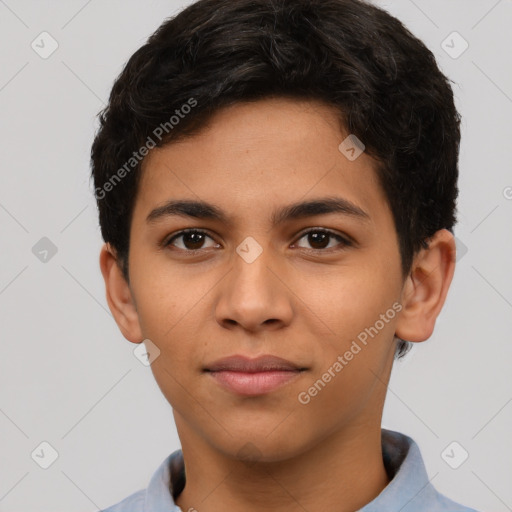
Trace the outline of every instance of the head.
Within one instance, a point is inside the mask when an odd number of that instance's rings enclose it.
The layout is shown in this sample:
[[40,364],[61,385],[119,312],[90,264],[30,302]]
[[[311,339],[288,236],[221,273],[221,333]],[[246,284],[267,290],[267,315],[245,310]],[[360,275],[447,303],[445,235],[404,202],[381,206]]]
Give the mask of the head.
[[[306,390],[330,368],[332,383],[289,421],[313,421],[312,411],[344,396],[322,434],[383,403],[385,393],[377,383],[389,374],[393,357],[403,356],[411,343],[428,339],[445,299],[454,269],[453,229],[456,209],[460,123],[448,79],[438,69],[433,54],[396,19],[373,5],[355,0],[200,0],[165,22],[130,59],[115,82],[92,148],[92,168],[104,246],[100,259],[109,305],[124,336],[135,344],[149,338],[162,353],[152,366],[157,382],[183,422],[191,423],[205,412],[191,404],[185,388],[217,406],[223,418],[241,399],[205,384],[203,368],[220,357],[239,353],[284,355],[307,368],[300,381],[270,395],[243,401],[250,422],[230,424],[231,431],[249,436],[248,425],[279,420],[275,411],[261,416],[275,400],[297,400],[297,385]],[[338,355],[352,350],[353,360],[336,373],[332,368]],[[365,149],[356,159],[346,148],[360,140]],[[226,439],[221,427],[212,436],[220,447]],[[344,205],[322,202],[327,198],[344,200]],[[303,229],[318,226],[309,236]],[[308,206],[288,208],[306,201]],[[242,257],[247,250],[255,259]],[[304,438],[301,447],[313,440]]]

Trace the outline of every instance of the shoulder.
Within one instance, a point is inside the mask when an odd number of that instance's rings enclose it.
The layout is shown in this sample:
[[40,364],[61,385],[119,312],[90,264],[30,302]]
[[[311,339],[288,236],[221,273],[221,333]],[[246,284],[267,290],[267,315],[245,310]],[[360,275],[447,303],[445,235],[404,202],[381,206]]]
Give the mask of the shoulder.
[[140,511],[144,509],[144,503],[146,492],[145,488],[136,492],[117,503],[102,511],[103,512],[136,512]]
[[373,502],[363,508],[363,512],[378,512],[382,510],[399,510],[403,512],[478,512],[473,509],[457,503],[438,491],[432,483],[433,478],[429,478],[420,450],[416,442],[410,437],[402,433],[383,429],[382,438],[383,462],[391,479],[389,484]]
[[442,494],[438,493],[436,505],[435,503],[434,507],[436,508],[429,509],[433,512],[477,512],[476,510],[455,502],[451,500]]
[[173,494],[179,494],[184,485],[185,478],[183,458],[181,450],[176,450],[165,458],[152,476],[147,487],[136,492],[130,495],[121,501],[102,511],[103,512],[161,512],[165,511],[174,512],[181,512],[179,508],[173,500]]

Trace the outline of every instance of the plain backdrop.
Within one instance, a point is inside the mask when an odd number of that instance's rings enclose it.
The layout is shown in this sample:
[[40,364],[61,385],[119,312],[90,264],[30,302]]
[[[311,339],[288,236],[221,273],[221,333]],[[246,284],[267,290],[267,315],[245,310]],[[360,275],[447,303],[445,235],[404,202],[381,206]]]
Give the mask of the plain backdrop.
[[[163,21],[190,2],[155,0],[84,0],[56,1],[0,0],[0,115],[1,160],[0,183],[0,350],[0,512],[91,512],[106,507],[147,486],[150,477],[166,456],[179,447],[171,410],[146,367],[133,354],[134,345],[123,339],[108,309],[97,257],[102,243],[89,173],[89,151],[97,124],[95,116],[107,100],[113,81],[129,57]],[[463,116],[460,164],[459,220],[456,231],[459,254],[454,280],[434,335],[395,365],[385,406],[383,426],[409,434],[419,443],[433,485],[453,499],[486,512],[512,511],[512,385],[510,369],[512,358],[512,175],[511,168],[512,62],[510,58],[512,10],[511,0],[384,0],[375,2],[396,16],[433,51],[443,72],[453,80],[457,106]],[[467,451],[468,459],[454,470],[441,454],[454,442],[448,452],[459,461]],[[37,453],[50,457],[54,449],[58,457],[48,469],[41,468]]]

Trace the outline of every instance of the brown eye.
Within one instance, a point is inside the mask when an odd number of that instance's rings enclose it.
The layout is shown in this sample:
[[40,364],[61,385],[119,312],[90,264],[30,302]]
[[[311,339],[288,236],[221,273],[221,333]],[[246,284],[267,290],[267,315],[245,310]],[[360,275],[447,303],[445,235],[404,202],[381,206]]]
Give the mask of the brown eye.
[[[330,249],[337,246],[343,247],[352,245],[349,241],[340,235],[328,230],[320,229],[313,229],[301,235],[303,236],[298,240],[306,239],[307,243],[309,243],[311,247],[311,250],[321,250]],[[334,244],[334,246],[329,246],[333,239],[337,240],[339,244]],[[308,249],[310,248],[299,245],[299,246]]]
[[[187,230],[179,233],[172,237],[164,246],[169,246],[171,245],[179,249],[187,251],[194,251],[206,248],[209,248],[204,246],[205,242],[208,239],[214,242],[213,246],[218,246],[208,234],[203,231],[197,230]],[[175,244],[174,241],[182,239],[179,244]],[[212,245],[208,246],[212,248]]]

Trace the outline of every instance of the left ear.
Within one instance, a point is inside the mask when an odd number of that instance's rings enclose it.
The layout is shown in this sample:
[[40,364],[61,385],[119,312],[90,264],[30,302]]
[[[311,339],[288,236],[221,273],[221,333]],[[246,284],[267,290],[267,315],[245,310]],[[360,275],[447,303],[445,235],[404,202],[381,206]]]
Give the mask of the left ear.
[[443,306],[454,274],[456,257],[456,249],[454,237],[447,229],[440,229],[428,240],[429,246],[425,249],[421,249],[416,255],[409,275],[404,284],[401,301],[403,308],[397,320],[395,334],[401,339],[413,342],[419,342],[427,340],[432,334],[436,320]]

